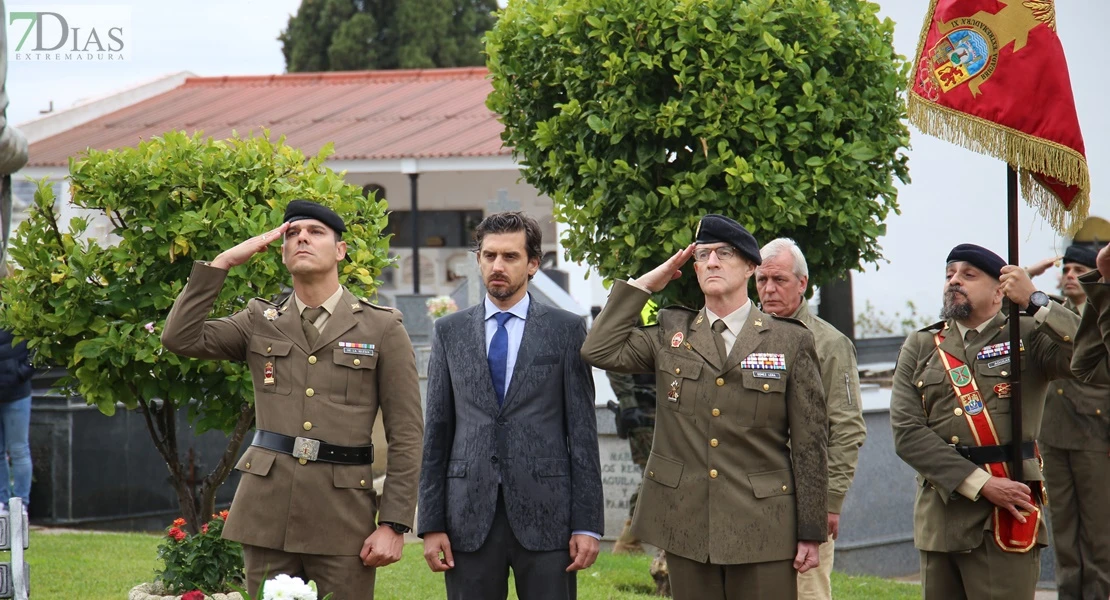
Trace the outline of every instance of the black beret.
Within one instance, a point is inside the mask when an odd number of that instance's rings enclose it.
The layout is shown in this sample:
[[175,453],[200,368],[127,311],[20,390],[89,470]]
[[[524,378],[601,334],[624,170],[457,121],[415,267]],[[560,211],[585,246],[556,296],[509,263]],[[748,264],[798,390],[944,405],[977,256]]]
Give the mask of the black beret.
[[331,209],[321,204],[307,200],[293,200],[287,206],[284,215],[284,223],[290,223],[305,219],[315,219],[326,225],[338,233],[346,232],[346,228],[341,217]]
[[1098,250],[1091,246],[1083,244],[1073,244],[1066,249],[1063,259],[1063,264],[1076,263],[1092,269],[1096,268],[1096,262]]
[[740,254],[758,266],[762,263],[759,246],[752,234],[737,222],[725,216],[714,214],[709,214],[702,217],[695,235],[695,244],[727,243],[737,249]]
[[1000,279],[1002,267],[1007,264],[1000,256],[985,248],[972,244],[960,244],[952,249],[946,260],[946,264],[958,261],[963,261],[971,264],[996,279]]

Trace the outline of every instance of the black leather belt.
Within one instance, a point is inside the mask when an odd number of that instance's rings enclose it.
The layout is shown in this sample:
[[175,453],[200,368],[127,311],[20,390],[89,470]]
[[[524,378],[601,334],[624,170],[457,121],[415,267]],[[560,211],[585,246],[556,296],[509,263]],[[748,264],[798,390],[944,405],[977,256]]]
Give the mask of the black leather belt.
[[[957,445],[951,445],[960,455],[974,463],[981,465],[985,464],[1010,462],[1012,455],[1012,445],[977,446]],[[1029,441],[1022,443],[1022,459],[1030,459],[1036,457],[1036,449],[1035,442]]]
[[371,464],[373,460],[373,445],[362,447],[348,447],[329,444],[314,439],[288,436],[263,430],[256,430],[251,445],[260,447],[288,454],[306,461],[316,461],[350,465],[358,465]]

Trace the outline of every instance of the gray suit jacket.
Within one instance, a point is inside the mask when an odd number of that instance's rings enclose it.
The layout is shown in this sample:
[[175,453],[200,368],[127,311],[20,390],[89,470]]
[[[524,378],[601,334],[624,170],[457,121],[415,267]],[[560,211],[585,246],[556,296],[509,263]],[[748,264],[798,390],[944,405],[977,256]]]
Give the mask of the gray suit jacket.
[[419,494],[418,533],[447,532],[454,551],[474,552],[485,542],[494,518],[500,480],[509,522],[519,542],[530,551],[551,551],[567,548],[572,531],[604,532],[603,505],[592,374],[579,353],[586,332],[582,320],[571,313],[531,300],[521,345],[503,405],[499,409],[488,366],[485,342],[484,306],[480,304],[436,321],[429,366],[423,466]]

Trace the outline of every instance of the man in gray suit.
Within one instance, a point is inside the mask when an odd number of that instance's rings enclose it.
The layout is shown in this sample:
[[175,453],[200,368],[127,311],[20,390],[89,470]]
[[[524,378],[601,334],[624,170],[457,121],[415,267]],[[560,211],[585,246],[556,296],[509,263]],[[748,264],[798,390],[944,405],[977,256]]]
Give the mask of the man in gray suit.
[[507,598],[509,568],[513,569],[518,597],[531,599],[576,599],[576,571],[589,567],[597,557],[603,524],[603,504],[591,370],[578,354],[586,334],[584,324],[577,315],[538,303],[527,293],[528,282],[539,268],[541,235],[537,221],[519,212],[491,214],[476,229],[478,264],[488,293],[484,303],[437,320],[429,365],[424,450],[419,499],[418,533],[424,540],[426,561],[434,572],[444,571],[448,600]]

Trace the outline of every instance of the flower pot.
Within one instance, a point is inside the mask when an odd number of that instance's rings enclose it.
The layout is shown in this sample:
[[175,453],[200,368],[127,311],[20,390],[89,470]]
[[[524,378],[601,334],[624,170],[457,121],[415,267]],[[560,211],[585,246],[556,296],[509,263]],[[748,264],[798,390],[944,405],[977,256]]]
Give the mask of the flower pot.
[[[180,600],[181,595],[174,595],[166,592],[163,585],[159,582],[140,584],[131,589],[128,596],[128,600]],[[206,595],[204,600],[244,600],[239,592],[231,592],[229,593],[218,593],[211,595]]]

